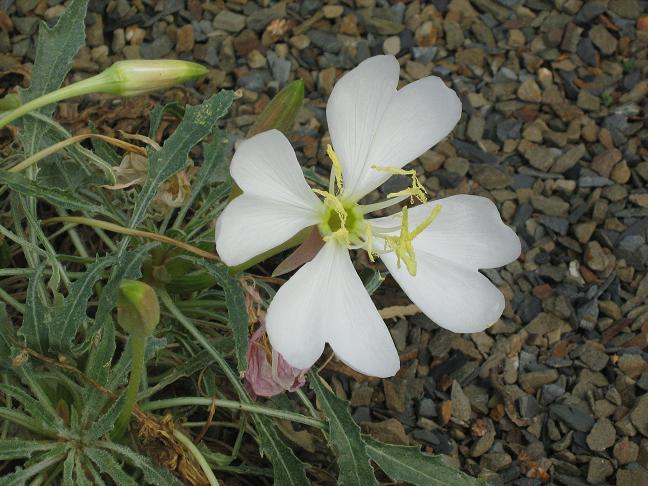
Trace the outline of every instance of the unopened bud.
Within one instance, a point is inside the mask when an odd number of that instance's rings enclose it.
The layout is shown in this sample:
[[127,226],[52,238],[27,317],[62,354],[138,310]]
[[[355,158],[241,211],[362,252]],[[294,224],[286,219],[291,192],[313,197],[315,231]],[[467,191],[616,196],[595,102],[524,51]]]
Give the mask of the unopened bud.
[[191,80],[204,76],[208,73],[208,69],[199,64],[191,62],[178,60],[127,60],[116,62],[98,76],[101,80],[98,86],[101,92],[122,96],[132,96],[170,87]]
[[117,319],[120,326],[128,333],[135,336],[150,336],[158,324],[160,319],[160,311],[158,299],[154,289],[150,286],[140,281],[127,280],[123,280],[120,285],[118,300],[118,310]]
[[304,84],[302,80],[296,80],[291,83],[280,91],[268,104],[249,131],[247,136],[249,137],[271,129],[277,129],[285,134],[293,128],[297,115],[302,105],[304,97]]

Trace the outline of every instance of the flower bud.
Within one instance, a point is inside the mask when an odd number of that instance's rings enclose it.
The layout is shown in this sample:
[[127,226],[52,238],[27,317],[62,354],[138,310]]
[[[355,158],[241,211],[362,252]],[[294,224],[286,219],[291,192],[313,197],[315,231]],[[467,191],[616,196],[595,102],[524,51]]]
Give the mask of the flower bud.
[[204,76],[208,73],[208,69],[199,64],[191,62],[178,60],[128,60],[116,62],[98,76],[101,80],[98,91],[121,96],[132,96],[170,87],[194,79]]
[[291,83],[280,91],[269,103],[259,116],[254,124],[250,129],[248,133],[248,138],[259,133],[272,129],[277,129],[285,134],[292,129],[299,111],[302,105],[304,97],[304,84],[302,80],[296,80]]
[[0,111],[7,111],[12,110],[17,108],[21,105],[21,101],[19,96],[14,93],[10,93],[0,99]]
[[117,319],[119,324],[123,330],[132,335],[145,337],[151,335],[158,324],[160,319],[160,311],[158,299],[154,289],[150,286],[140,281],[127,280],[123,280],[120,285],[119,293],[117,301]]

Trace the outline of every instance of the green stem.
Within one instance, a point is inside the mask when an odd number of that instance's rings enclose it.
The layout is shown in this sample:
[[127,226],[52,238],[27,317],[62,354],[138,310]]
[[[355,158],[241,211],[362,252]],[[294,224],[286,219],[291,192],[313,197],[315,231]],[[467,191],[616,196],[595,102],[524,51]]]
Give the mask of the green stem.
[[4,301],[15,309],[23,315],[25,311],[25,306],[10,295],[4,289],[0,288],[0,299]]
[[183,444],[186,449],[192,454],[200,466],[209,482],[210,486],[219,486],[219,482],[213,473],[207,461],[199,450],[194,444],[191,439],[180,432],[176,429],[173,429],[173,435],[178,441]]
[[0,117],[0,128],[3,128],[11,122],[31,112],[39,109],[43,107],[69,98],[97,92],[99,86],[104,84],[105,77],[100,74],[56,90],[34,99],[1,116]]
[[206,397],[177,397],[173,398],[157,400],[146,403],[141,408],[146,411],[156,410],[174,407],[189,406],[210,406],[213,404],[217,407],[260,414],[291,421],[318,428],[325,428],[325,423],[321,420],[302,415],[298,413],[281,410],[250,403],[243,403],[238,401],[221,399],[214,399]]
[[116,422],[112,437],[117,440],[122,437],[128,426],[133,408],[137,400],[137,395],[143,372],[145,363],[144,355],[146,342],[146,336],[131,335],[131,348],[132,354],[130,378],[127,386],[125,403],[119,416]]

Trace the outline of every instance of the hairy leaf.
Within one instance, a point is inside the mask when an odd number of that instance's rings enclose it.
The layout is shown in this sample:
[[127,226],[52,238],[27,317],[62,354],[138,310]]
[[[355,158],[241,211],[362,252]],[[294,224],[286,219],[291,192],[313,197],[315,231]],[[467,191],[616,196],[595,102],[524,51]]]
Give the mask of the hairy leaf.
[[227,112],[234,98],[234,94],[230,91],[221,91],[204,102],[200,105],[187,107],[184,118],[172,135],[165,142],[160,151],[149,151],[149,171],[147,179],[137,198],[130,223],[131,228],[136,227],[144,218],[150,203],[163,182],[186,166],[189,151],[210,132],[219,119]]
[[112,431],[115,423],[124,405],[125,395],[122,395],[119,399],[115,400],[110,408],[92,425],[90,429],[85,435],[87,441],[92,442],[98,439]]
[[243,289],[241,287],[237,279],[230,274],[226,266],[214,264],[198,258],[190,256],[186,256],[185,258],[204,268],[209,274],[213,276],[224,291],[228,311],[229,321],[233,334],[239,373],[247,369],[248,329],[248,318]]
[[60,207],[74,211],[82,211],[107,215],[110,215],[100,207],[93,204],[88,201],[80,199],[78,195],[72,195],[63,190],[43,186],[19,173],[11,173],[0,169],[0,183],[7,185],[11,189],[20,194],[41,199],[49,203],[55,207]]
[[364,436],[367,453],[393,481],[403,481],[419,486],[487,486],[486,482],[472,477],[446,464],[442,456],[434,456],[423,453],[419,447],[415,447],[386,444],[377,441],[369,436]]
[[93,286],[101,277],[103,270],[115,263],[115,259],[112,255],[98,259],[89,266],[84,274],[71,285],[68,296],[54,309],[50,326],[50,350],[54,352],[70,352],[72,343],[81,325],[88,319],[86,311],[88,301],[93,292]]
[[38,284],[48,263],[44,262],[37,267],[33,275],[30,277],[29,282],[22,325],[18,331],[18,335],[24,337],[26,345],[31,348],[42,353],[47,349],[48,341],[48,332],[47,321],[49,318],[49,312],[38,291]]
[[7,460],[19,458],[27,458],[31,457],[33,453],[44,451],[54,448],[57,444],[56,442],[44,441],[37,441],[17,439],[6,439],[4,440],[0,440],[0,460]]
[[273,466],[274,484],[277,486],[295,486],[302,485],[306,486],[311,484],[305,473],[305,466],[295,455],[291,448],[286,445],[280,437],[273,422],[267,417],[258,414],[254,416],[256,428],[259,432],[260,445],[263,452],[269,456]]
[[42,471],[60,462],[66,456],[66,452],[68,448],[68,444],[63,443],[40,455],[29,462],[24,469],[19,467],[16,471],[3,477],[2,482],[2,486],[25,486],[28,480],[35,476]]
[[122,468],[112,455],[104,450],[93,447],[88,447],[84,449],[84,454],[98,467],[100,471],[109,476],[114,480],[116,484],[127,486],[137,486],[137,484]]
[[165,469],[155,465],[149,458],[139,454],[127,447],[110,442],[105,442],[101,444],[104,448],[116,453],[124,458],[134,466],[141,470],[144,474],[144,478],[147,482],[156,486],[181,486],[182,483]]
[[338,483],[346,485],[378,485],[377,481],[361,436],[360,429],[350,414],[347,402],[339,398],[324,385],[317,374],[312,371],[309,375],[309,382],[311,387],[315,392],[329,424],[329,439],[330,443],[336,451],[339,470]]
[[154,140],[163,118],[163,117],[167,112],[179,119],[184,118],[185,109],[182,105],[175,101],[164,105],[156,105],[151,111],[149,117],[149,138],[154,139]]
[[73,476],[75,461],[75,455],[76,449],[70,449],[68,453],[67,457],[64,462],[63,475],[62,482],[62,486],[75,486]]
[[62,430],[63,422],[61,418],[52,414],[50,410],[44,404],[27,393],[22,389],[13,385],[5,384],[0,384],[0,390],[6,395],[11,397],[20,402],[24,409],[24,411],[37,421],[42,428],[53,433]]
[[[73,58],[85,42],[85,18],[88,0],[73,0],[66,8],[54,27],[50,29],[43,21],[40,25],[34,65],[32,71],[32,79],[31,86],[20,94],[25,101],[29,101],[59,88],[63,82],[72,65]],[[47,130],[43,122],[27,116],[24,120],[24,129],[21,135],[26,152],[29,156],[38,150],[42,136]],[[42,113],[49,116],[53,113],[55,106],[51,105],[38,110]]]

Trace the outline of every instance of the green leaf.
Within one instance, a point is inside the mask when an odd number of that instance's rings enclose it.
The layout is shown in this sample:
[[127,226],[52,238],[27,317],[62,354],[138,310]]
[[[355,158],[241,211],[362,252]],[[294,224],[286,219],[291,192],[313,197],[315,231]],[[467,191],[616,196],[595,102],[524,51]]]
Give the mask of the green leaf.
[[49,312],[38,291],[38,284],[42,277],[43,272],[48,263],[44,262],[37,267],[33,275],[30,277],[28,287],[22,325],[18,331],[18,335],[24,337],[27,346],[41,353],[47,349],[48,337],[48,331],[47,322],[49,318]]
[[12,356],[12,348],[14,345],[16,339],[14,326],[10,322],[6,310],[6,306],[4,302],[0,302],[0,371],[3,366],[12,366],[11,360]]
[[208,143],[203,144],[204,159],[200,166],[199,170],[192,182],[191,195],[192,198],[196,197],[207,183],[214,181],[223,180],[227,177],[227,173],[224,162],[225,158],[225,150],[227,146],[227,140],[225,132],[215,127],[212,133],[212,140]]
[[273,422],[267,417],[258,414],[254,416],[256,428],[259,432],[259,439],[261,448],[264,454],[268,455],[272,463],[273,467],[274,484],[277,486],[295,486],[302,485],[306,486],[311,484],[305,473],[305,465],[295,455],[291,448],[287,446],[279,436]]
[[122,468],[112,455],[105,451],[104,450],[92,447],[84,448],[84,454],[99,468],[101,472],[108,475],[114,480],[116,484],[127,486],[137,486],[137,484]]
[[[41,22],[39,29],[35,60],[32,72],[32,81],[30,87],[21,94],[25,101],[29,101],[59,88],[72,65],[72,61],[77,52],[85,44],[85,26],[84,22],[88,0],[73,0],[66,8],[56,24],[53,28],[49,28],[45,22]],[[40,111],[51,115],[54,110],[53,106]]]
[[119,399],[114,401],[111,407],[92,425],[90,429],[85,435],[85,440],[91,443],[112,431],[115,423],[123,407],[125,399],[125,395],[121,395]]
[[92,466],[88,461],[83,460],[83,456],[81,454],[77,454],[75,458],[75,476],[76,482],[74,486],[97,486],[101,485],[105,486],[105,483],[95,480],[93,484],[88,478],[86,471],[93,475],[99,476],[98,475]]
[[33,453],[49,450],[57,446],[59,443],[47,441],[38,441],[15,439],[8,439],[4,440],[0,440],[0,460],[7,460],[19,458],[27,458],[31,457]]
[[162,106],[163,105],[156,105],[151,111],[149,117],[149,138],[154,139],[164,116],[167,112],[179,119],[184,118],[185,109],[182,105],[174,101]]
[[11,173],[0,169],[0,183],[7,185],[12,190],[25,196],[29,196],[41,199],[56,207],[60,207],[74,211],[84,211],[90,213],[97,213],[107,215],[111,215],[99,207],[85,200],[79,199],[78,195],[72,195],[63,190],[43,186],[19,173]]
[[185,116],[175,131],[166,141],[159,151],[149,151],[149,171],[147,179],[137,198],[129,226],[134,229],[144,218],[147,210],[160,185],[167,179],[185,167],[190,149],[209,133],[217,122],[228,110],[234,98],[234,94],[230,91],[221,91],[204,102],[200,105],[187,107]]
[[423,453],[419,447],[415,447],[386,444],[377,441],[369,436],[364,436],[367,452],[373,461],[394,481],[404,481],[419,486],[487,486],[487,482],[472,477],[446,464],[442,456],[434,456]]
[[73,477],[74,467],[75,463],[76,449],[70,449],[67,457],[64,462],[63,475],[61,486],[75,486]]
[[360,433],[360,429],[350,414],[347,402],[339,398],[324,385],[317,374],[312,371],[309,375],[310,386],[315,392],[329,424],[329,442],[336,451],[339,470],[338,483],[346,485],[378,485],[375,474]]
[[63,429],[63,422],[61,418],[52,414],[48,408],[40,401],[30,395],[20,388],[13,385],[5,384],[0,384],[0,390],[6,395],[11,397],[20,402],[23,407],[25,412],[38,422],[41,427],[54,433]]
[[145,480],[149,483],[158,486],[180,486],[183,484],[165,469],[155,465],[150,459],[135,452],[127,447],[110,442],[104,442],[100,445],[105,448],[122,456],[132,464],[143,472]]
[[63,443],[35,458],[24,469],[19,467],[14,473],[6,475],[2,478],[2,486],[25,486],[27,481],[42,471],[58,463],[66,456],[66,452],[68,448],[68,444]]
[[50,325],[50,351],[55,352],[70,352],[73,342],[80,327],[88,318],[86,311],[88,301],[93,293],[93,286],[101,277],[104,270],[115,263],[115,258],[111,255],[97,260],[89,266],[84,274],[71,285],[68,296],[55,307]]
[[189,256],[185,256],[185,258],[202,267],[211,275],[215,278],[224,291],[226,304],[228,309],[229,323],[232,329],[239,372],[244,372],[247,368],[248,332],[248,317],[244,293],[237,279],[230,274],[228,269],[225,265],[211,263],[196,257]]
[[[85,18],[88,0],[73,0],[66,8],[54,27],[50,29],[44,21],[40,24],[34,64],[32,71],[32,81],[30,87],[21,93],[24,102],[30,101],[59,88],[63,82],[72,65],[72,60],[81,47],[85,44]],[[38,150],[42,138],[47,129],[43,122],[27,116],[23,121],[24,130],[21,135],[27,155],[31,155]],[[39,110],[42,114],[50,116],[54,110],[54,105],[50,105]]]

